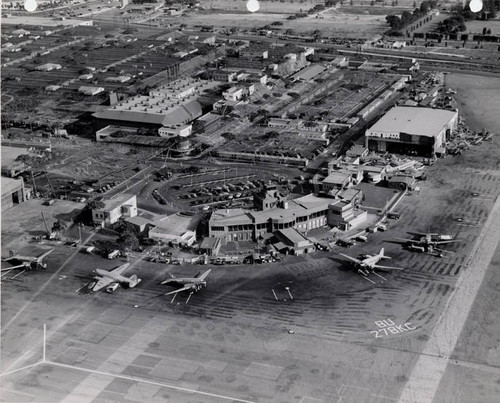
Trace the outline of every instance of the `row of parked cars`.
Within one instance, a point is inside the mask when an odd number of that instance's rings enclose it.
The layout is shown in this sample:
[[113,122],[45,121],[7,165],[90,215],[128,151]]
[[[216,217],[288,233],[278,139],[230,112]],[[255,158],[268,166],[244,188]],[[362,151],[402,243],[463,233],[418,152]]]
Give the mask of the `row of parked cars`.
[[110,190],[119,184],[119,182],[118,181],[115,181],[111,182],[102,186],[101,188],[97,189],[97,192],[100,193],[104,193]]

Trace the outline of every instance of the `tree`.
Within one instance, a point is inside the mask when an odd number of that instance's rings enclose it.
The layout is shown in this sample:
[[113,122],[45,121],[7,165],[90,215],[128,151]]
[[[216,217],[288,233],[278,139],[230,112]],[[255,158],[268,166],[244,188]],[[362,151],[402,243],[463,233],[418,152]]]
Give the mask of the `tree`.
[[51,229],[52,232],[60,232],[65,230],[66,229],[66,225],[65,223],[58,220],[59,221],[54,222],[54,223]]
[[92,199],[90,199],[87,205],[90,209],[95,210],[102,209],[105,207],[105,203],[100,200]]
[[426,13],[430,10],[430,6],[428,2],[427,1],[423,1],[421,4],[419,9],[421,13],[425,14]]
[[117,242],[123,249],[128,250],[132,249],[133,250],[139,247],[139,243],[138,239],[136,235],[132,233],[127,232],[123,234],[117,239]]

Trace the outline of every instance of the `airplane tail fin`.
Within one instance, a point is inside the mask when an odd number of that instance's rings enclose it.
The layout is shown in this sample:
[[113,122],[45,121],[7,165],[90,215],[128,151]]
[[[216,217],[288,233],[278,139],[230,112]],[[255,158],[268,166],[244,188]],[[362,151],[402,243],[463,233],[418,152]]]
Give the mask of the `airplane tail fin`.
[[129,277],[129,282],[128,284],[129,288],[133,288],[142,280],[138,278],[136,274],[133,274],[133,275]]
[[203,273],[199,278],[200,278],[203,282],[209,274],[210,274],[211,270],[212,269],[209,269]]
[[382,248],[381,249],[378,255],[380,258],[381,259],[391,259],[391,257],[387,256],[384,254],[385,250],[386,249]]

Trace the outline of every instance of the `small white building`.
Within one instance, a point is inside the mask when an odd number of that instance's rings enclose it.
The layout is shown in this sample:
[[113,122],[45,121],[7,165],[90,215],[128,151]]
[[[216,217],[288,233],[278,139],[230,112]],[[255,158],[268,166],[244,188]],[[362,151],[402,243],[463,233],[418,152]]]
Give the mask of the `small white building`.
[[46,72],[54,70],[58,70],[62,68],[63,67],[59,64],[51,63],[47,63],[36,67],[35,70],[40,71],[46,71]]
[[192,125],[190,124],[186,125],[176,124],[178,125],[164,126],[158,129],[158,134],[159,132],[160,137],[170,138],[179,137],[187,137],[191,135],[192,133]]
[[105,91],[106,90],[102,87],[84,86],[80,86],[78,90],[78,92],[85,95],[92,96],[96,95]]
[[105,82],[112,82],[123,83],[128,81],[132,78],[130,76],[126,75],[121,75],[119,76],[113,77],[109,77],[105,78]]
[[58,85],[49,85],[45,87],[46,92],[47,91],[54,92],[60,89],[62,87]]
[[89,73],[88,74],[84,74],[79,76],[79,80],[89,80],[93,78],[93,75]]
[[131,194],[121,194],[109,199],[103,200],[104,207],[95,209],[92,210],[92,218],[94,223],[99,225],[106,226],[114,224],[121,218],[135,217],[137,214],[137,205],[136,196]]
[[243,88],[235,86],[230,88],[226,91],[224,91],[222,95],[223,95],[224,99],[235,102],[236,101],[240,100],[243,96]]
[[154,227],[149,230],[148,237],[161,242],[190,246],[196,241],[196,227],[199,220],[198,218],[191,216],[185,216],[181,214],[175,214],[170,216],[162,218],[153,222]]

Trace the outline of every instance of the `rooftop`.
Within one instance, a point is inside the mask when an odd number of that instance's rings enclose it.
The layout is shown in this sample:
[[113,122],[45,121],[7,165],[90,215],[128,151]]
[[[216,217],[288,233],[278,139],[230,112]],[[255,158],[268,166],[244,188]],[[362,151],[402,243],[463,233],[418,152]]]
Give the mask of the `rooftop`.
[[2,175],[1,180],[1,185],[2,195],[10,193],[16,190],[22,185],[23,181],[22,179],[16,179],[4,177]]
[[436,136],[449,122],[458,112],[438,109],[415,107],[394,107],[387,112],[381,119],[370,128],[367,132],[407,133],[432,137]]
[[296,245],[300,246],[304,243],[310,243],[310,241],[294,228],[288,228],[284,229],[278,230],[280,234],[293,244]]
[[100,210],[104,210],[108,211],[113,210],[119,207],[124,204],[132,198],[135,198],[136,196],[132,194],[128,194],[124,193],[125,194],[119,194],[110,199],[105,199],[101,201],[106,205],[103,209],[98,209]]
[[195,231],[200,218],[199,216],[190,216],[179,214],[175,214],[153,221],[152,224],[156,226],[155,232],[165,233],[180,236],[189,231]]
[[341,185],[343,184],[347,181],[349,181],[350,175],[349,173],[345,172],[333,172],[327,176],[323,181],[323,183],[330,184],[337,184]]
[[293,80],[301,80],[308,81],[312,79],[327,69],[323,66],[319,64],[313,64],[307,67],[294,74],[290,77]]

